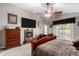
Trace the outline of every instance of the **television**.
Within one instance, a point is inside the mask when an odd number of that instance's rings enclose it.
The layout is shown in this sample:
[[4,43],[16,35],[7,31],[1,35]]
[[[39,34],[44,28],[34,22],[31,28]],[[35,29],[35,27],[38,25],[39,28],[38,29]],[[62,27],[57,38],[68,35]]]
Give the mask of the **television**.
[[21,27],[26,28],[36,28],[36,20],[25,18],[21,18]]

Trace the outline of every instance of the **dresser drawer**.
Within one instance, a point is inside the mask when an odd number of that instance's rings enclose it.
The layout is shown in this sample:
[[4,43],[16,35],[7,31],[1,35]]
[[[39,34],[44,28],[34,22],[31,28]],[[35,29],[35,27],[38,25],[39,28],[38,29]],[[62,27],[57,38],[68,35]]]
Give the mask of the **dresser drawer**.
[[15,29],[17,30],[13,29],[9,29],[5,30],[7,32],[5,33],[10,33],[19,32],[20,30]]
[[16,41],[16,43],[14,40],[13,42],[10,42],[6,43],[7,46],[10,45],[14,44],[12,45],[16,44],[20,44],[20,41]]
[[16,32],[12,33],[6,33],[6,36],[13,36],[20,35],[20,33]]
[[21,41],[18,39],[9,39],[5,41],[8,42],[15,42],[13,41],[17,42],[15,41]]
[[16,47],[21,45],[19,44],[9,44],[11,45],[6,45],[6,49]]
[[9,48],[14,47],[20,45],[20,29],[5,29],[5,34],[6,38],[5,42],[6,44],[6,48]]
[[17,36],[8,36],[6,37],[7,41],[9,39],[20,39],[20,36],[16,35]]

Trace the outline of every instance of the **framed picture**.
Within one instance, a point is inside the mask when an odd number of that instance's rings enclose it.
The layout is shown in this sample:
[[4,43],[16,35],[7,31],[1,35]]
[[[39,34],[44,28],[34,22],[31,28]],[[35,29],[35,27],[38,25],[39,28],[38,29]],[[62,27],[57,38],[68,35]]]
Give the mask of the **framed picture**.
[[11,24],[17,24],[17,15],[12,14],[8,13],[8,23]]

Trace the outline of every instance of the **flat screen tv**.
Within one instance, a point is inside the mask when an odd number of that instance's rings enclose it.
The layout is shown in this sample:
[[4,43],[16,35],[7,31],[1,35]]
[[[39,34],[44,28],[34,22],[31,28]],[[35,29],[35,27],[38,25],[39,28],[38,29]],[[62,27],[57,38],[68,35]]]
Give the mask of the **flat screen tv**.
[[22,18],[21,21],[21,27],[26,28],[36,28],[36,20],[26,18]]

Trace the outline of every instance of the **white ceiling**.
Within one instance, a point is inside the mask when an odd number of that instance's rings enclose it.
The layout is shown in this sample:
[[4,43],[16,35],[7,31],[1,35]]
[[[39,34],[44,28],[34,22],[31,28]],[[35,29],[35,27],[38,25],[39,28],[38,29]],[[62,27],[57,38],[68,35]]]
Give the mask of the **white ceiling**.
[[37,13],[44,12],[45,8],[46,7],[43,7],[41,3],[15,3],[12,5],[14,5],[21,8],[28,10],[34,13]]
[[[26,10],[28,10],[34,13],[43,13],[47,10],[46,3],[11,3],[14,5],[18,7],[22,8]],[[54,2],[52,6],[55,7],[56,11],[57,10],[63,11],[63,13],[75,13],[79,12],[79,3],[62,3],[56,4]]]

